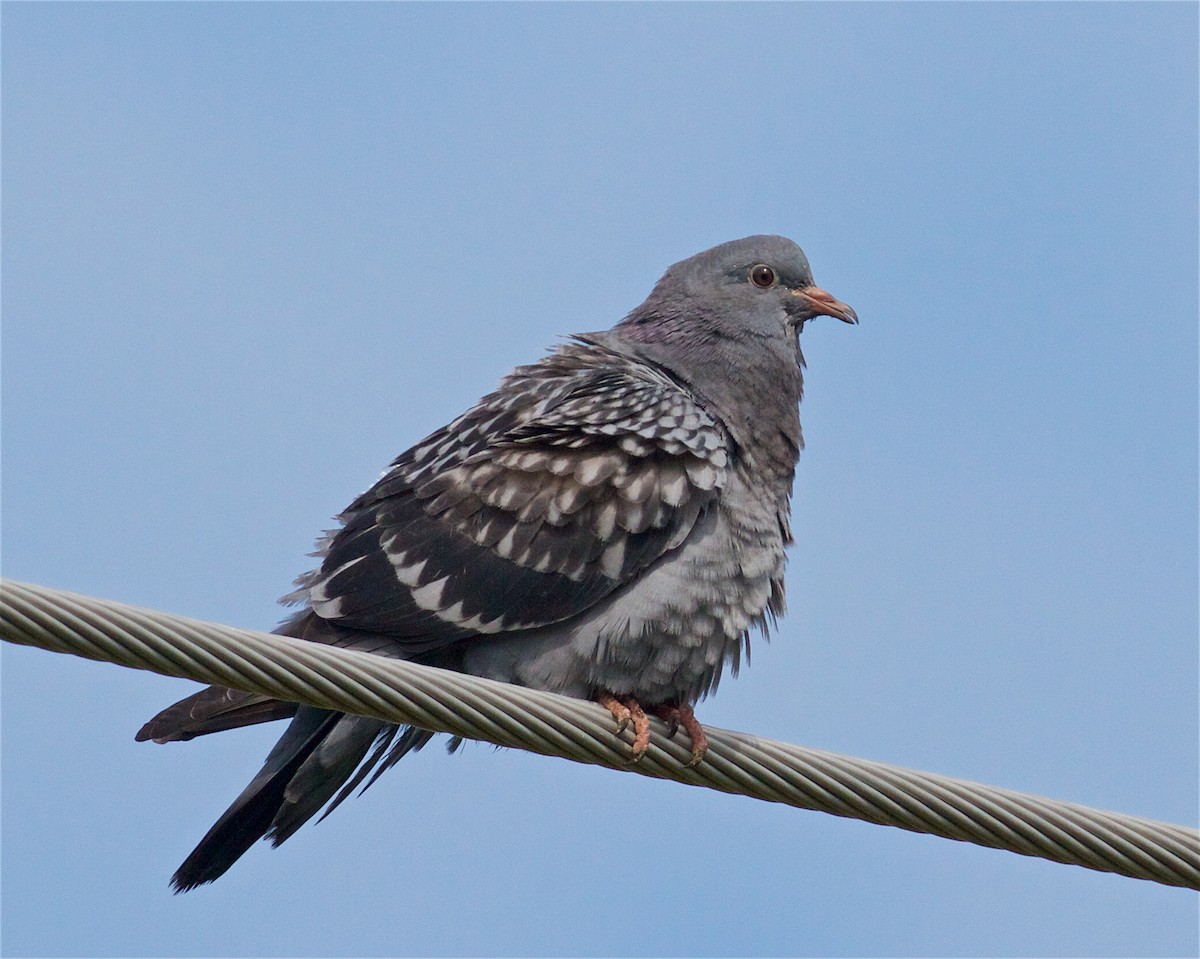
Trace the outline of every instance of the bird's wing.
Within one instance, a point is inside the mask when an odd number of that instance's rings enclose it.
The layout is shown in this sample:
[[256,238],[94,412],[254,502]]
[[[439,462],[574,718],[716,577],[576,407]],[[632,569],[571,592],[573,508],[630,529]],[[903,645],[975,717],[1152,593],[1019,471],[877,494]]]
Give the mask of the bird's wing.
[[535,365],[519,368],[474,408],[397,459],[389,471],[341,516],[344,526],[325,541],[322,567],[300,580],[298,597],[331,626],[385,634],[393,652],[410,656],[466,637],[522,630],[563,620],[582,612],[682,543],[725,484],[730,441],[720,423],[665,372],[586,340],[564,346]]

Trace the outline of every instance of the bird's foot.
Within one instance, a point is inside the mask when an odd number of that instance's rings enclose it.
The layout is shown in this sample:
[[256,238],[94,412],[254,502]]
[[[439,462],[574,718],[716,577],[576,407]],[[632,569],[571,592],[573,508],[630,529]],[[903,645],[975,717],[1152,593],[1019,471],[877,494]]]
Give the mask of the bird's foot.
[[648,716],[635,698],[630,696],[619,699],[610,693],[602,692],[596,695],[596,701],[611,713],[617,725],[616,732],[619,736],[632,722],[634,734],[634,741],[632,745],[630,763],[637,763],[648,749],[650,736]]
[[702,761],[708,748],[708,741],[700,723],[695,717],[693,708],[687,704],[676,706],[661,706],[653,707],[652,712],[669,724],[668,736],[672,737],[681,725],[691,739],[691,760],[686,764],[689,768]]
[[[616,732],[619,736],[631,723],[634,733],[630,762],[637,763],[648,749],[650,736],[647,712],[633,696],[619,697],[607,692],[600,692],[595,697],[597,702],[610,711],[616,723]],[[668,737],[673,737],[681,726],[691,740],[691,759],[686,765],[690,767],[702,762],[708,748],[708,740],[690,705],[661,705],[649,707],[651,713],[669,723]]]

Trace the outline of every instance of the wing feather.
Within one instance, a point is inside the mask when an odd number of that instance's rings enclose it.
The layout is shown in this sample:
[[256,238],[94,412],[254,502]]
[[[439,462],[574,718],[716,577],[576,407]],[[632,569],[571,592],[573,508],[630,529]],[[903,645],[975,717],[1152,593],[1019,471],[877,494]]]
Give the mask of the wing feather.
[[386,474],[341,516],[343,527],[325,541],[321,568],[298,581],[303,589],[291,598],[307,600],[315,614],[339,627],[389,634],[398,656],[428,650],[469,637],[537,627],[576,616],[685,541],[701,514],[713,504],[724,483],[731,444],[722,425],[665,372],[585,338],[511,374],[496,393],[398,458]]

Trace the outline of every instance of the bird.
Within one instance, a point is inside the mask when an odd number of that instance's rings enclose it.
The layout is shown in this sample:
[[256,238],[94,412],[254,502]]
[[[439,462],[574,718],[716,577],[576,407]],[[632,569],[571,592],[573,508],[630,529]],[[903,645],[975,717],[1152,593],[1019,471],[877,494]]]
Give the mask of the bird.
[[[756,235],[721,244],[670,266],[643,302],[607,331],[572,335],[532,364],[517,367],[477,404],[397,457],[377,481],[351,503],[316,545],[320,566],[298,578],[284,602],[298,608],[275,632],[287,636],[424,664],[598,702],[611,712],[618,734],[632,724],[631,762],[649,749],[649,714],[690,735],[692,763],[703,762],[707,741],[693,706],[715,689],[726,665],[735,676],[753,632],[766,633],[785,608],[784,574],[794,474],[803,443],[798,407],[803,389],[802,327],[817,315],[857,324],[856,311],[816,285],[804,250],[783,236]],[[259,771],[183,862],[170,881],[177,894],[218,879],[260,838],[278,846],[324,807],[323,819],[358,787],[365,789],[406,754],[427,744],[434,733],[214,685],[163,710],[140,729],[136,740],[164,743],[277,719],[292,720]]]

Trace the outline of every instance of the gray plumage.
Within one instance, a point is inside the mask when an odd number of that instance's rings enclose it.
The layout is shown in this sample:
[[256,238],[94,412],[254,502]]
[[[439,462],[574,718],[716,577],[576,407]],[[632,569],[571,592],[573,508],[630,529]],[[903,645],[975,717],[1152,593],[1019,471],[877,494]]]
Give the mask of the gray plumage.
[[[736,670],[751,631],[783,612],[785,549],[791,542],[789,497],[802,439],[798,413],[803,361],[797,335],[806,320],[822,314],[857,323],[855,312],[815,286],[801,248],[783,237],[754,236],[719,246],[670,267],[643,304],[611,330],[577,336],[533,365],[519,367],[477,405],[397,458],[380,480],[352,503],[319,546],[320,568],[300,578],[288,602],[301,606],[278,633],[419,662],[574,696],[686,709],[715,688],[726,663]],[[217,878],[260,836],[279,844],[329,802],[326,815],[373,771],[377,775],[433,734],[211,686],[160,713],[140,730],[138,740],[176,741],[251,723],[293,717],[261,770],[172,878],[178,892]]]

